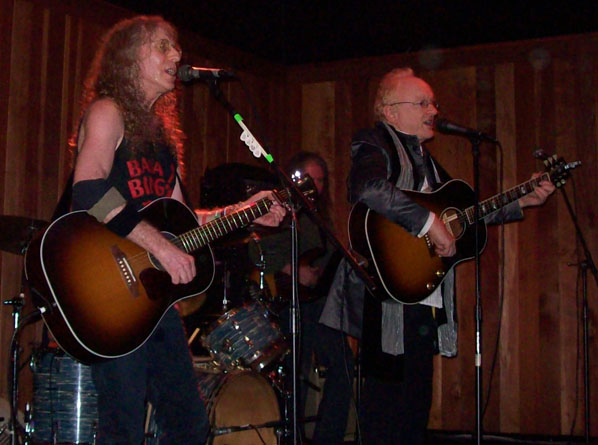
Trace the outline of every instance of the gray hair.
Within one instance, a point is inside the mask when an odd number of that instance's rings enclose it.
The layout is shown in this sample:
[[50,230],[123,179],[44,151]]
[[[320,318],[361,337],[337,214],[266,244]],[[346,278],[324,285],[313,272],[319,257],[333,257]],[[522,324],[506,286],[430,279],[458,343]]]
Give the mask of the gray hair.
[[374,104],[374,115],[377,120],[384,121],[384,115],[383,108],[386,102],[386,100],[391,91],[395,88],[396,81],[403,78],[414,77],[414,71],[409,67],[404,67],[400,68],[396,68],[385,74],[382,78],[378,86]]

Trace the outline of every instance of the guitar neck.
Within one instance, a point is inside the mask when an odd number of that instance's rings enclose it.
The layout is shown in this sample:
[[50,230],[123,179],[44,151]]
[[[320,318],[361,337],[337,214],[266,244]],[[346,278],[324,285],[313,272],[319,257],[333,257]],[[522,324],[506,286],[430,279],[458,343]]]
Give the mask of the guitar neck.
[[[541,182],[546,180],[550,181],[550,174],[546,172],[539,176],[512,188],[502,193],[496,195],[479,203],[479,220],[501,209],[505,206],[528,194],[533,192],[535,188]],[[473,224],[474,220],[474,205],[464,210],[469,224]]]
[[222,237],[234,231],[247,226],[256,219],[266,214],[274,202],[270,198],[265,198],[252,203],[248,206],[224,216],[220,217],[180,235],[172,241],[189,254]]
[[[234,231],[247,226],[256,219],[266,214],[274,202],[271,198],[263,198],[229,214],[218,218],[182,234],[171,241],[187,253],[193,252],[209,244]],[[289,190],[285,190],[274,192],[281,203],[289,198]]]

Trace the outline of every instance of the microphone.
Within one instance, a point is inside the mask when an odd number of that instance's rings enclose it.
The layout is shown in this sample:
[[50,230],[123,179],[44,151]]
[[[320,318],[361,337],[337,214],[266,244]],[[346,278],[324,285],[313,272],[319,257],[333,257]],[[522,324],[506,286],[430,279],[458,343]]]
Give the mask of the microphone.
[[477,130],[461,126],[451,122],[445,119],[437,118],[435,122],[436,129],[441,133],[452,134],[463,136],[470,138],[477,138],[477,139],[493,143],[498,143],[497,139],[484,133]]
[[181,65],[178,69],[177,76],[181,81],[186,82],[197,79],[200,80],[233,80],[237,79],[236,75],[233,72],[227,71],[217,68],[193,67],[189,65]]

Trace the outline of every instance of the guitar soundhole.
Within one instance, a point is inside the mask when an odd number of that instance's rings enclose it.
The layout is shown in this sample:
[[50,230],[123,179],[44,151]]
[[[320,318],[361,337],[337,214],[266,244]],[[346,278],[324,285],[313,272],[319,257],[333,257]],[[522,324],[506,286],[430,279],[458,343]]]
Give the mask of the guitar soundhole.
[[463,216],[462,212],[455,208],[448,208],[442,213],[441,218],[448,230],[455,238],[455,239],[459,239],[463,234],[465,229],[463,222]]

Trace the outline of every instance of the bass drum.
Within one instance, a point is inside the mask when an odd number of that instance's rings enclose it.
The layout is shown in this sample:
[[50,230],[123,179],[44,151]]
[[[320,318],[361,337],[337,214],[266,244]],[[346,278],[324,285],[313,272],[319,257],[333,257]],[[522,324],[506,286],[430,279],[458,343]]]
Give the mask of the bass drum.
[[[254,444],[277,445],[277,438],[273,427],[259,427],[262,425],[280,421],[280,413],[278,401],[275,392],[264,376],[252,371],[234,371],[230,373],[219,372],[214,368],[196,367],[196,373],[198,377],[200,394],[206,406],[211,428],[208,444],[215,445],[243,445]],[[155,422],[153,409],[148,416],[146,445],[160,445],[160,433]]]

